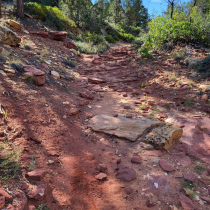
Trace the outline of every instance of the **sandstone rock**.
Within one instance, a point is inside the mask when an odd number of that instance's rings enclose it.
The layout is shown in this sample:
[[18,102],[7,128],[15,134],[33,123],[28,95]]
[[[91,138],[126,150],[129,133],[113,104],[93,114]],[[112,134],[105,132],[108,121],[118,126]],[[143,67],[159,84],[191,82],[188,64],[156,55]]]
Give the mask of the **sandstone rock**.
[[44,38],[48,37],[48,32],[42,31],[36,32],[38,31],[31,31],[28,33],[40,36]]
[[117,118],[115,117],[110,116],[112,115],[100,114],[102,115],[97,115],[92,118],[89,122],[89,126],[95,131],[99,131],[110,134],[115,135],[119,137],[124,137],[132,141],[136,141],[144,132],[147,129],[152,127],[159,126],[161,123],[158,121],[154,121],[149,119],[141,120],[134,120],[123,117],[118,116]]
[[10,20],[10,25],[15,28],[21,30],[22,27],[21,24],[16,21],[12,20]]
[[0,70],[0,76],[3,77],[8,77],[6,73],[2,70]]
[[43,199],[46,194],[47,188],[47,184],[43,183],[41,184],[40,184],[32,191],[28,192],[28,194],[27,194],[30,199],[41,200]]
[[154,105],[155,103],[155,101],[150,99],[148,101],[147,99],[147,104],[150,105]]
[[15,210],[25,210],[27,205],[28,200],[24,192],[22,191],[17,191],[13,193],[13,201],[16,205],[16,206]]
[[100,173],[94,177],[97,179],[100,180],[105,180],[107,178],[107,174],[103,173]]
[[210,176],[201,176],[201,178],[199,180],[206,185],[210,185]]
[[159,162],[159,164],[164,171],[170,172],[175,171],[175,168],[173,167],[164,160],[162,158]]
[[3,195],[4,196],[6,201],[10,201],[14,198],[6,192],[3,188],[0,188],[0,195]]
[[39,63],[38,65],[44,70],[45,70],[49,69],[48,65],[44,63]]
[[6,208],[4,209],[9,210],[16,210],[15,207],[10,204],[6,205]]
[[87,93],[79,93],[79,94],[81,97],[93,100],[95,97],[94,96]]
[[127,169],[121,169],[117,172],[116,176],[117,178],[122,180],[126,182],[129,182],[133,180],[134,179],[136,179],[136,173],[134,169],[130,168],[125,168]]
[[99,164],[96,168],[96,170],[100,171],[98,172],[103,172],[103,173],[107,172],[107,168],[106,164],[103,164],[99,163]]
[[12,46],[16,46],[21,42],[21,38],[14,32],[8,28],[3,26],[0,26],[0,42],[2,42],[4,44]]
[[187,197],[186,196],[181,194],[179,197],[179,201],[180,201],[182,206],[184,210],[192,210],[196,209],[196,207],[193,203],[192,200],[191,200]]
[[101,83],[105,83],[106,81],[105,80],[93,77],[89,77],[88,80],[88,82],[97,84]]
[[33,205],[29,205],[28,209],[29,208],[28,210],[35,210],[37,208]]
[[134,163],[141,164],[142,163],[142,159],[140,157],[136,156],[134,156],[133,158],[132,156],[131,162]]
[[68,113],[70,115],[75,115],[79,113],[81,111],[77,108],[71,108]]
[[12,68],[6,68],[5,67],[4,72],[12,74],[15,74],[16,73],[14,69]]
[[5,203],[5,196],[1,194],[0,195],[0,209],[2,209],[4,207]]
[[59,73],[55,71],[51,71],[51,76],[55,78],[60,79],[60,74]]
[[150,156],[154,156],[159,157],[163,156],[163,153],[159,150],[153,150],[151,151],[147,151],[146,154]]
[[205,201],[209,204],[210,204],[210,197],[202,196],[201,199]]
[[209,92],[210,90],[210,85],[200,85],[199,88],[201,90],[204,92]]
[[72,41],[70,40],[71,41],[66,41],[64,44],[65,47],[70,49],[73,48],[77,48],[76,44]]
[[32,65],[28,65],[30,66],[25,66],[23,67],[25,72],[27,72],[23,74],[27,77],[31,77],[34,80],[37,85],[44,85],[45,83],[45,72],[42,71],[38,69],[34,66]]
[[169,150],[174,144],[178,142],[178,141],[181,137],[183,133],[183,130],[180,128],[175,128],[167,126],[163,126],[156,128],[152,130],[152,132],[145,136],[144,142],[150,143],[156,147],[156,148],[161,149]]
[[44,177],[46,174],[47,173],[43,170],[35,170],[37,171],[32,171],[27,173],[25,176],[29,181],[41,181]]
[[67,32],[63,31],[50,31],[49,33],[48,31],[49,38],[60,41],[64,40],[68,34]]
[[191,173],[183,173],[183,176],[185,180],[193,182],[194,181],[198,178],[197,177],[195,174]]
[[206,131],[207,129],[208,128],[204,126],[200,126],[200,128],[202,131]]

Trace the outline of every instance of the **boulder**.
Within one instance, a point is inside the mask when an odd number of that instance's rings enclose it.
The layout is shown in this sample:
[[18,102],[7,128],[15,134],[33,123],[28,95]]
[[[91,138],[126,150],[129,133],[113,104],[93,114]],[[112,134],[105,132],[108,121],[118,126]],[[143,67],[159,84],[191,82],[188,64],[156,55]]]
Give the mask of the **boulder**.
[[42,170],[35,170],[37,171],[32,171],[27,173],[25,176],[29,181],[41,181],[44,177],[46,174],[46,172]]
[[209,92],[210,90],[210,85],[200,85],[199,88],[201,90],[204,92]]
[[42,31],[36,32],[38,31],[31,31],[28,33],[32,34],[43,37],[44,38],[48,37],[48,32]]
[[148,134],[147,134],[143,142],[150,143],[156,147],[156,148],[161,149],[169,150],[174,144],[178,142],[181,137],[183,133],[183,129],[179,128],[176,128],[168,126],[163,126],[156,128],[152,130],[153,131]]
[[30,199],[41,200],[43,199],[46,194],[47,188],[47,184],[43,183],[42,183],[37,186],[36,187],[34,190],[28,192],[28,194],[27,194]]
[[18,46],[21,41],[21,38],[14,32],[8,28],[3,26],[0,26],[0,42],[2,42],[4,44],[12,46]]
[[114,117],[110,115],[104,114],[94,116],[89,122],[89,126],[95,131],[98,131],[106,133],[120,137],[123,137],[128,139],[132,141],[136,141],[144,132],[146,130],[152,127],[156,127],[160,125],[162,123],[161,122],[148,119],[144,119],[138,120],[130,119],[123,117]]
[[38,69],[33,65],[28,65],[30,66],[25,66],[23,67],[25,72],[24,75],[25,76],[31,78],[32,78],[32,80],[36,83],[34,84],[40,85],[44,85],[45,83],[45,72],[42,71]]
[[9,22],[11,26],[19,30],[21,30],[22,26],[21,24],[16,21],[12,20],[9,21],[11,22]]
[[55,71],[51,71],[51,76],[55,78],[60,79],[60,74],[59,73]]
[[48,31],[49,38],[60,41],[62,41],[67,37],[68,33],[69,32],[61,31],[50,31],[49,33]]
[[72,41],[70,40],[71,41],[66,41],[64,44],[65,47],[70,49],[73,48],[77,48],[76,44]]
[[117,172],[116,176],[117,178],[123,180],[121,181],[129,182],[133,180],[134,179],[136,179],[136,171],[132,168],[124,168],[126,169],[121,169]]
[[180,201],[182,206],[184,210],[192,210],[196,209],[196,207],[193,203],[191,199],[190,199],[184,195],[181,194],[179,197],[179,201]]

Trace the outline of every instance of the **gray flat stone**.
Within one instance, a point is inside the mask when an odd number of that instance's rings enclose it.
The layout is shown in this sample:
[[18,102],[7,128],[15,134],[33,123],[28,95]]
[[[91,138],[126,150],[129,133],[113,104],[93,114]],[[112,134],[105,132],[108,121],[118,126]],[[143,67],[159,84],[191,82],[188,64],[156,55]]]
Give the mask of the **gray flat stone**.
[[100,114],[102,115],[97,115],[92,118],[89,122],[89,126],[95,131],[100,131],[109,134],[115,135],[119,137],[123,137],[129,139],[127,140],[135,141],[143,134],[145,130],[152,127],[156,127],[162,124],[160,123],[162,122],[148,119],[137,119],[139,120],[130,119],[123,117],[113,117],[109,115],[105,114]]

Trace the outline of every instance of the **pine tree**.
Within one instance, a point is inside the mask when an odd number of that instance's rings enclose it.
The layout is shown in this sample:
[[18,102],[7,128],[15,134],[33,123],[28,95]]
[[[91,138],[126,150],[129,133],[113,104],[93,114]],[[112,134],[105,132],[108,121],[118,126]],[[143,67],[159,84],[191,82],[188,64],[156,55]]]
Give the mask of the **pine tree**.
[[123,4],[125,11],[126,16],[127,24],[131,26],[140,26],[145,27],[148,21],[148,12],[146,8],[142,5],[142,0],[125,0]]

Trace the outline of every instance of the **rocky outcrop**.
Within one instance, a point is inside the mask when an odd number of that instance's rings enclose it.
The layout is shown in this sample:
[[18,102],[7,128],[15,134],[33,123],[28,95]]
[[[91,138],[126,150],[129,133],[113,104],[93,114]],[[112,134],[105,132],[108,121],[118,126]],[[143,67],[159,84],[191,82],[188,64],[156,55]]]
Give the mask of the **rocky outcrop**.
[[3,26],[0,26],[0,42],[2,42],[4,44],[12,46],[16,46],[21,42],[21,38],[14,32],[8,28]]
[[158,121],[154,121],[149,119],[141,120],[136,120],[130,119],[123,117],[115,117],[105,114],[100,114],[102,115],[97,115],[92,118],[89,122],[89,126],[95,131],[99,131],[110,134],[115,135],[119,137],[123,137],[128,139],[132,141],[136,141],[144,132],[146,129],[159,126],[161,123]]
[[48,31],[49,38],[60,41],[62,41],[67,37],[68,33],[64,31],[50,31],[49,33]]
[[32,65],[28,65],[30,66],[24,66],[24,72],[25,70],[24,76],[27,78],[31,78],[36,85],[44,85],[45,83],[45,72],[42,71],[38,69],[34,66]]
[[163,126],[153,129],[151,133],[147,134],[143,142],[150,143],[156,147],[158,149],[162,149],[169,150],[174,144],[178,142],[181,137],[183,133],[183,129],[179,128],[176,128],[168,126]]

